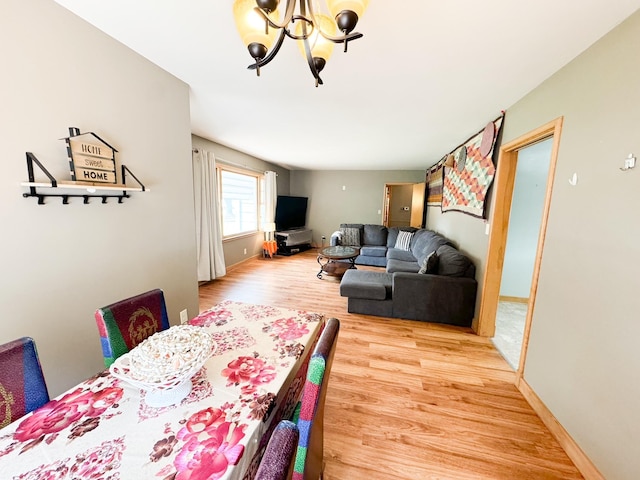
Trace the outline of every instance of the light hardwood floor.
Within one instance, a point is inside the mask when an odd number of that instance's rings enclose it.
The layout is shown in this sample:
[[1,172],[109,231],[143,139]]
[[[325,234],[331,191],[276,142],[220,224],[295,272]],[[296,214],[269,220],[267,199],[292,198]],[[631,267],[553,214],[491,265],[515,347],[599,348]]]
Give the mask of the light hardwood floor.
[[316,251],[311,250],[294,256],[252,259],[232,269],[226,276],[200,287],[200,311],[204,310],[224,299],[307,310],[340,319],[341,327],[326,400],[325,419],[325,480],[452,479],[574,479],[583,478],[556,441],[513,384],[514,372],[487,338],[478,337],[467,329],[427,323],[352,314],[347,313],[346,299],[339,296],[339,280],[335,278],[317,279]]

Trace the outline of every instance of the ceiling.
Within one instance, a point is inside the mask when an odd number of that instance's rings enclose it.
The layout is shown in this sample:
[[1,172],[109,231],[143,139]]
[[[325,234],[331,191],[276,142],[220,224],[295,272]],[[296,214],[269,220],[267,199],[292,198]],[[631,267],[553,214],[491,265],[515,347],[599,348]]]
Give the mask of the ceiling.
[[190,85],[192,133],[256,157],[292,169],[358,170],[425,169],[479,130],[640,7],[640,0],[447,0],[405,0],[393,2],[372,0],[356,29],[365,36],[349,44],[348,54],[338,45],[321,75],[324,84],[315,89],[313,76],[294,42],[288,38],[276,58],[261,70],[261,77],[246,68],[252,61],[235,28],[231,0],[55,0],[63,6],[180,79]]

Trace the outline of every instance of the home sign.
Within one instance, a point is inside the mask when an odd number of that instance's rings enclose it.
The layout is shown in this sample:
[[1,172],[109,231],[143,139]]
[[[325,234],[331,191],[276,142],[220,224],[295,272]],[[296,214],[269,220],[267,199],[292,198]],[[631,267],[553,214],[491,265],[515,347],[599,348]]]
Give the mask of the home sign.
[[72,180],[80,182],[112,184],[117,184],[115,157],[115,149],[93,132],[81,133],[78,128],[72,127],[69,128],[70,136],[65,138]]

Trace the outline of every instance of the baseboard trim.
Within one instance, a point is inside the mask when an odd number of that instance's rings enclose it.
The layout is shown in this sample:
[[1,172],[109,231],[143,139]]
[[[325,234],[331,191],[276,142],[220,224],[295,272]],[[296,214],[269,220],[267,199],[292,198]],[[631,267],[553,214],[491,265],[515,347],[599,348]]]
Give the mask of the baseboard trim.
[[510,302],[528,304],[529,302],[529,298],[524,297],[503,296],[499,296],[499,301]]
[[260,252],[259,254],[255,254],[248,257],[234,264],[225,266],[226,271],[228,272],[232,271],[247,262],[255,258],[261,257],[262,255]]
[[519,390],[533,409],[541,419],[579,470],[586,480],[605,480],[605,478],[598,470],[593,463],[577,444],[524,379],[520,378],[516,385]]

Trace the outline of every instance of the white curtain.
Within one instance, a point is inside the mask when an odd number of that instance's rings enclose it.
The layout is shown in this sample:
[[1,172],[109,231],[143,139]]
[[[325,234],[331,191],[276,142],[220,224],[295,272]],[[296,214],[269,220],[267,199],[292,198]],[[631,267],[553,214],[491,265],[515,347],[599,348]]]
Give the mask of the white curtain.
[[198,267],[198,281],[208,281],[226,275],[222,243],[222,231],[218,203],[218,192],[215,157],[213,152],[201,150],[193,151],[194,192],[196,225],[196,242]]
[[271,230],[267,227],[275,222],[275,212],[277,197],[277,183],[276,179],[277,175],[276,172],[270,171],[265,171],[265,212],[263,222],[263,229],[266,231]]

